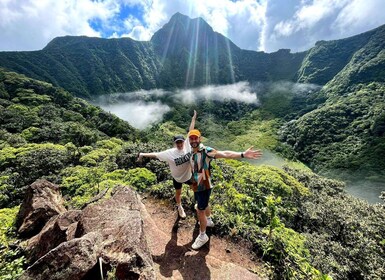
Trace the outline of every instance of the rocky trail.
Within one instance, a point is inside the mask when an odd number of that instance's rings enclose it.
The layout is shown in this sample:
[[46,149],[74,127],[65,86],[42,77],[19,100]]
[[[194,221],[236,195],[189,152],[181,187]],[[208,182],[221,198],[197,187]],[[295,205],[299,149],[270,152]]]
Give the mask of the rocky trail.
[[197,251],[191,249],[191,245],[199,232],[199,228],[194,213],[187,211],[187,219],[180,219],[170,203],[148,197],[141,199],[145,206],[147,215],[144,218],[145,222],[144,227],[147,234],[147,240],[153,259],[158,279],[216,279],[220,280],[225,279],[264,279],[256,274],[261,270],[261,266],[255,261],[246,244],[242,243],[237,243],[211,234],[210,229],[207,230],[210,237],[209,242]]
[[37,180],[28,189],[17,218],[18,233],[24,239],[21,243],[29,265],[20,280],[59,280],[136,279],[187,279],[191,280],[226,279],[234,279],[253,280],[262,279],[262,265],[255,261],[245,242],[236,243],[210,234],[210,241],[197,251],[190,248],[199,230],[193,211],[187,211],[188,218],[181,220],[169,201],[164,201],[145,196],[141,197],[131,188],[121,186],[111,191],[111,197],[94,201],[81,210],[67,210],[64,206],[64,201],[60,193],[59,187],[45,180]]

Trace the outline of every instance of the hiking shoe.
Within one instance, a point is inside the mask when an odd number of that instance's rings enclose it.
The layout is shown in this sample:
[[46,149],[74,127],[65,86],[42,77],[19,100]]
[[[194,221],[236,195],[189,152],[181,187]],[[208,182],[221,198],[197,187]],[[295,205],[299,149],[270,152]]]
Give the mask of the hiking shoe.
[[200,248],[205,244],[208,242],[209,238],[207,235],[207,234],[202,235],[204,236],[198,235],[198,236],[195,241],[192,245],[192,249],[196,250]]
[[214,227],[215,224],[213,222],[211,218],[208,218],[207,221],[207,227]]
[[[210,227],[214,227],[215,224],[214,223],[211,218],[208,218],[207,221],[207,225],[205,226]],[[198,225],[200,225],[200,223],[198,220]]]
[[186,215],[184,210],[182,206],[178,206],[177,209],[178,207],[178,213],[180,218],[186,218]]

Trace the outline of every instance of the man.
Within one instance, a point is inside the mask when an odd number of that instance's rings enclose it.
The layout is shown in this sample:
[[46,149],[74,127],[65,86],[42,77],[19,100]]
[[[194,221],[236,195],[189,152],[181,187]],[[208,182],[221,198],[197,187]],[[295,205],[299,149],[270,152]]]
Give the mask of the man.
[[[190,181],[192,175],[191,170],[190,160],[191,154],[191,147],[188,140],[186,141],[182,135],[178,135],[173,138],[174,143],[174,147],[170,149],[161,152],[155,153],[139,153],[138,157],[138,161],[141,161],[143,157],[154,158],[167,162],[170,168],[171,174],[173,178],[173,185],[175,189],[175,198],[177,206],[178,213],[181,218],[185,218],[186,215],[181,203],[181,199],[182,185],[183,183],[191,185],[191,179]],[[197,114],[195,110],[193,115],[189,129],[189,131],[194,129]]]
[[210,216],[211,212],[209,205],[209,200],[211,193],[212,186],[211,181],[210,164],[212,159],[223,158],[235,159],[239,158],[256,159],[262,157],[262,152],[258,150],[253,150],[252,146],[244,152],[222,151],[218,151],[210,147],[205,147],[201,142],[201,134],[199,130],[194,129],[189,132],[188,136],[192,150],[191,162],[192,174],[192,187],[194,191],[194,196],[197,202],[196,210],[200,226],[200,233],[191,247],[196,250],[202,247],[209,239],[206,233],[207,226],[211,227],[215,226]]

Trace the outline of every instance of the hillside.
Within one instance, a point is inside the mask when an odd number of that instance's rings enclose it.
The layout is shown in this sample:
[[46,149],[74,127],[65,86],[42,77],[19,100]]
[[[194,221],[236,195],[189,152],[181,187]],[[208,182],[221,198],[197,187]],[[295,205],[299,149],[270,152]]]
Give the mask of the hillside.
[[[282,129],[282,140],[292,146],[296,152],[299,159],[310,165],[317,170],[325,173],[338,174],[343,178],[348,177],[353,173],[356,178],[367,179],[385,182],[385,140],[384,136],[385,130],[385,69],[385,27],[383,26],[374,30],[346,40],[352,44],[349,45],[341,45],[337,48],[351,48],[349,61],[322,89],[322,94],[327,101],[316,109],[289,123]],[[329,71],[330,75],[337,71],[337,65],[331,65]],[[327,52],[318,56],[319,61],[323,57],[334,57]],[[311,59],[309,54],[309,62],[317,59],[315,54]],[[325,42],[317,46],[321,48],[329,43]],[[308,77],[308,81],[312,81],[312,77]],[[338,44],[334,42],[336,49]],[[361,46],[357,50],[357,45]]]
[[108,93],[125,92],[141,89],[159,88],[179,88],[190,87],[208,84],[227,84],[245,80],[256,81],[295,80],[296,74],[300,67],[306,52],[293,54],[288,50],[281,50],[271,54],[240,49],[227,38],[216,32],[201,18],[192,19],[177,12],[164,27],[155,33],[149,42],[139,42],[128,38],[116,39],[106,39],[68,36],[55,38],[42,50],[29,52],[0,52],[0,66],[36,79],[42,80],[64,88],[80,97],[87,98]]
[[[324,85],[331,80],[341,71],[338,80],[345,75],[343,69],[353,69],[363,57],[367,57],[367,52],[363,52],[362,47],[376,49],[380,52],[381,44],[367,44],[383,38],[384,26],[346,39],[319,42],[307,52],[293,53],[285,49],[272,53],[266,53],[240,49],[226,37],[216,32],[201,18],[192,19],[177,12],[148,42],[140,42],[128,38],[108,39],[69,36],[54,38],[43,50],[27,52],[0,52],[0,66],[61,87],[81,97],[89,98],[107,93],[126,92],[140,89],[163,88],[177,88],[194,87],[207,84],[227,84],[246,80],[250,82],[261,81],[277,81],[282,80],[303,82]],[[377,75],[382,66],[374,61],[371,69],[373,75]],[[357,67],[354,79],[369,79],[367,75],[362,76]]]
[[111,92],[119,92],[130,91],[142,88],[153,88],[157,86],[156,77],[159,66],[159,62],[149,42],[137,42],[129,38],[119,39],[105,39],[67,36],[53,39],[43,50],[30,52],[0,52],[0,66],[26,75],[30,77],[51,83],[56,86],[60,86],[81,97],[89,98],[93,95],[99,95]]
[[[384,276],[385,212],[384,205],[370,205],[345,193],[343,183],[314,174],[301,163],[288,161],[299,159],[315,171],[345,178],[352,175],[368,180],[385,183],[385,89],[384,72],[385,26],[347,39],[319,43],[307,52],[292,54],[287,49],[272,54],[242,50],[225,37],[217,33],[202,19],[192,19],[176,13],[168,23],[147,42],[138,42],[131,39],[105,39],[81,37],[58,37],[39,52],[0,52],[0,84],[0,279],[17,279],[30,264],[24,247],[25,241],[17,230],[16,216],[27,189],[36,179],[46,179],[60,186],[65,209],[77,211],[93,204],[96,197],[110,198],[116,186],[126,186],[145,196],[150,196],[166,204],[160,212],[166,216],[172,213],[173,188],[169,170],[164,163],[149,159],[140,164],[135,161],[139,151],[158,151],[169,147],[172,134],[183,133],[193,109],[199,108],[198,126],[205,134],[204,142],[222,149],[243,150],[251,146],[275,152],[285,156],[283,168],[229,160],[217,160],[212,165],[214,189],[211,201],[215,226],[212,232],[214,246],[218,246],[217,237],[225,237],[237,241],[247,241],[257,261],[267,268],[272,279],[359,279],[380,279]],[[170,110],[164,117],[167,122],[159,123],[143,131],[136,130],[126,122],[73,95],[90,98],[97,95],[138,89],[191,87],[209,83],[224,84],[242,80],[272,82],[261,85],[258,105],[242,103],[234,100],[200,100],[192,104],[181,104],[171,96],[151,96],[150,101],[169,102]],[[184,274],[182,261],[191,261],[189,257],[177,255],[187,248],[171,238],[169,255],[153,257],[159,268],[159,274],[168,278],[173,265],[182,267],[177,273]],[[187,241],[187,231],[191,233],[193,221],[193,194],[184,187],[183,201],[191,217],[185,229],[180,230],[181,240]],[[223,272],[215,267],[220,261],[209,254],[211,267],[219,274]],[[293,84],[286,81],[317,83],[324,87]],[[169,231],[171,219],[163,223]],[[163,237],[160,250],[167,239]],[[176,262],[174,255],[182,258]]]
[[72,162],[77,163],[81,158],[82,152],[79,148],[92,145],[99,141],[105,140],[111,137],[118,137],[125,140],[135,140],[138,136],[138,132],[127,123],[97,107],[93,106],[61,89],[46,83],[31,79],[21,75],[0,69],[0,146],[1,150],[0,163],[0,207],[17,205],[22,197],[23,187],[42,177],[55,178],[63,168]]
[[[89,204],[94,209],[99,209],[97,204],[90,203],[103,194],[108,198],[117,185],[129,186],[139,192],[161,199],[171,200],[174,194],[167,165],[155,160],[148,160],[139,165],[135,162],[138,151],[156,151],[168,147],[166,140],[182,129],[172,125],[159,125],[157,134],[142,132],[140,140],[136,131],[125,122],[87,103],[52,85],[2,70],[0,87],[1,99],[0,122],[1,134],[0,179],[0,238],[2,245],[0,249],[0,276],[6,279],[14,279],[21,275],[29,264],[22,237],[17,234],[15,219],[26,188],[37,179],[47,179],[59,185],[67,209],[82,209]],[[218,160],[213,165],[213,182],[216,188],[212,198],[213,217],[216,225],[212,233],[218,236],[228,236],[236,240],[247,239],[254,253],[271,270],[271,279],[327,279],[326,273],[336,279],[375,278],[385,272],[381,266],[384,258],[383,243],[385,239],[384,208],[378,205],[372,206],[346,195],[342,190],[343,184],[320,177],[310,172],[288,168],[284,170],[269,166],[253,166],[246,162]],[[248,141],[258,141],[258,146],[272,145],[265,139],[275,139],[269,130],[277,124],[273,120],[264,127],[259,120],[251,125],[259,127],[259,131],[249,136]],[[242,128],[235,122],[228,129],[247,133],[250,123],[247,119],[242,121]],[[187,208],[194,203],[192,193],[185,190],[183,194],[183,202]],[[162,258],[155,258],[163,272],[170,268],[165,266]],[[65,247],[61,247],[59,254],[66,254]],[[42,261],[49,262],[50,255],[46,255]],[[245,142],[237,138],[233,144]],[[213,236],[213,246],[217,244]],[[145,144],[144,139],[152,140]],[[79,238],[73,242],[82,242]]]

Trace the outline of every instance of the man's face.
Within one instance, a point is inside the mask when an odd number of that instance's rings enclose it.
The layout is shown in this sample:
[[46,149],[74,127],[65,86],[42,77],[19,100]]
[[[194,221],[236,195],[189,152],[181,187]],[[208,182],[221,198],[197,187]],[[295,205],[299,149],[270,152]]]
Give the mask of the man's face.
[[183,150],[184,142],[185,141],[180,140],[178,141],[176,141],[175,144],[177,149],[179,150]]
[[200,137],[193,135],[192,134],[189,138],[190,144],[192,148],[197,148],[199,146],[200,142]]

